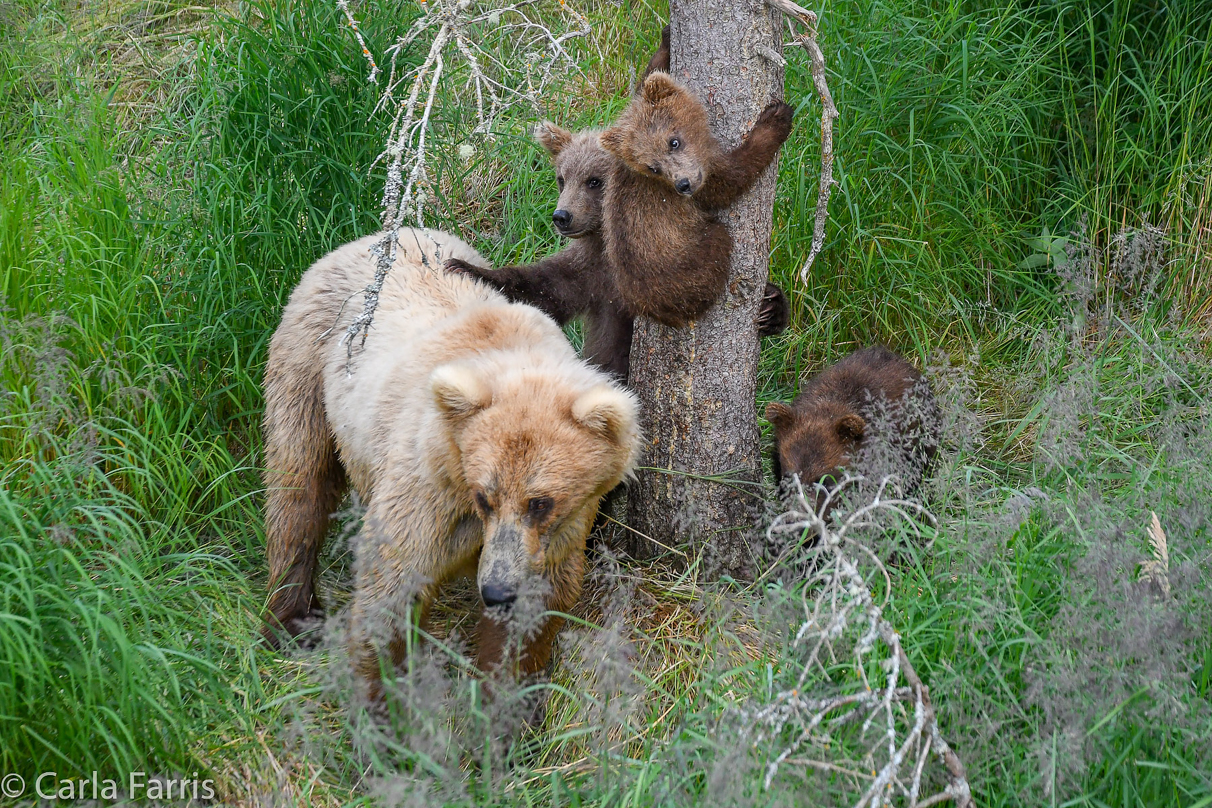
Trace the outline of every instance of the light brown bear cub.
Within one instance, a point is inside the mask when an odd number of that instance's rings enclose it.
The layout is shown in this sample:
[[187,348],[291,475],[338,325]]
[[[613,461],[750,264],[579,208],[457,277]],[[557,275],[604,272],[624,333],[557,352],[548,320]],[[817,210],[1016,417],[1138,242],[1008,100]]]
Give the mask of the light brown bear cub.
[[730,265],[732,242],[728,230],[715,216],[746,192],[775,157],[791,131],[793,108],[782,102],[771,102],[761,113],[744,143],[727,153],[711,133],[705,108],[690,90],[663,72],[650,74],[617,122],[600,135],[600,145],[620,159],[606,185],[603,228],[605,250],[624,302],[632,311],[678,328],[704,314],[723,293]]
[[[567,612],[580,597],[586,539],[602,496],[631,471],[638,451],[637,406],[633,395],[579,359],[554,321],[533,308],[513,303],[478,281],[440,270],[448,256],[481,263],[479,254],[455,237],[436,231],[401,230],[396,261],[384,284],[373,329],[351,365],[341,337],[358,308],[348,303],[374,274],[373,236],[343,246],[313,264],[294,291],[270,346],[266,380],[267,547],[271,589],[265,633],[271,643],[302,630],[319,607],[315,591],[316,562],[329,520],[348,479],[368,506],[356,552],[356,584],[351,619],[351,652],[372,696],[379,694],[379,652],[386,648],[397,665],[403,657],[402,619],[412,606],[421,615],[442,584],[459,575],[475,575],[485,608],[480,619],[478,665],[487,673],[506,661],[506,619],[513,601],[542,590],[542,608]],[[548,617],[510,662],[524,675],[545,668],[560,619]]]

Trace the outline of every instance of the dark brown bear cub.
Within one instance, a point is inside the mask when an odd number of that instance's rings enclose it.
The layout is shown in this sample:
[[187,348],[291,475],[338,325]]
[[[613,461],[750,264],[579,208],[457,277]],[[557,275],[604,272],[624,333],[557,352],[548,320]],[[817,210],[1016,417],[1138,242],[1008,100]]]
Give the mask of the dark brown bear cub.
[[772,161],[791,130],[793,108],[781,102],[771,102],[759,116],[746,141],[726,154],[710,130],[706,110],[693,93],[666,73],[653,72],[615,125],[601,134],[601,145],[620,159],[605,189],[603,232],[606,253],[622,298],[632,311],[678,328],[704,314],[723,293],[729,269],[732,245],[730,234],[715,215],[743,195]]
[[773,463],[777,481],[797,473],[808,494],[812,485],[846,468],[870,475],[895,474],[902,490],[907,493],[917,489],[939,442],[940,418],[937,405],[926,379],[907,360],[884,347],[875,345],[853,353],[808,381],[792,405],[774,401],[767,406],[766,416],[775,428]]
[[511,301],[535,306],[562,325],[579,316],[585,318],[585,338],[582,357],[626,382],[633,316],[623,304],[613,280],[605,265],[601,238],[602,196],[615,159],[598,145],[598,131],[589,130],[574,134],[546,121],[537,126],[536,136],[555,162],[560,196],[552,219],[558,232],[573,241],[564,249],[533,264],[489,269],[452,258],[445,263],[445,270],[475,277],[500,290]]

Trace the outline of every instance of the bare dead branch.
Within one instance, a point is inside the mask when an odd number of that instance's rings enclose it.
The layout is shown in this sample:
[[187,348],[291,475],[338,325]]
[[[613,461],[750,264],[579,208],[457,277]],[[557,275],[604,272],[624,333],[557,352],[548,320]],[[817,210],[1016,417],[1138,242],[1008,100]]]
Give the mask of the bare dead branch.
[[[873,523],[880,512],[935,524],[934,517],[919,504],[902,497],[891,477],[882,479],[871,499],[836,524],[821,517],[838,498],[855,489],[864,478],[848,473],[832,489],[816,484],[810,501],[796,478],[792,509],[776,518],[767,530],[772,543],[778,534],[801,538],[800,559],[813,565],[800,594],[804,617],[795,635],[792,647],[803,649],[795,684],[758,706],[741,708],[741,725],[754,735],[754,741],[779,738],[787,727],[797,728],[793,737],[767,765],[764,786],[768,789],[779,768],[792,762],[836,771],[869,772],[868,783],[853,808],[890,805],[898,794],[910,808],[952,801],[959,808],[974,808],[964,765],[942,737],[929,693],[904,650],[899,634],[884,616],[885,604],[876,604],[869,583],[849,550],[860,549],[887,583],[890,579],[878,556],[863,546],[854,532]],[[836,663],[835,652],[848,649],[849,667],[862,689],[816,697],[809,692],[812,681],[837,682],[825,667]],[[830,746],[831,734],[856,723],[863,754],[856,759],[820,761],[825,750],[844,748],[842,744]],[[942,792],[922,797],[927,762],[932,756],[941,762],[949,783]],[[867,672],[874,654],[883,670],[883,682],[869,681]],[[828,664],[821,659],[828,650]]]
[[814,29],[817,23],[817,14],[800,6],[791,0],[767,0],[767,4],[786,15],[800,22],[805,28]]
[[377,78],[380,72],[379,68],[371,52],[366,44],[356,21],[348,5],[348,0],[337,0],[338,7],[344,12],[348,25],[353,32],[356,38],[364,56],[367,59],[371,69],[368,79],[369,83],[377,83]]
[[812,241],[809,255],[800,272],[801,281],[807,285],[809,271],[815,259],[823,248],[828,212],[828,203],[835,180],[833,178],[833,122],[839,115],[827,83],[824,56],[817,42],[818,15],[789,0],[767,0],[768,5],[802,24],[806,32],[795,35],[795,40],[808,52],[814,87],[822,103],[821,126],[821,167]]
[[806,284],[812,263],[823,247],[828,210],[828,204],[833,184],[833,122],[839,115],[826,82],[824,56],[818,45],[815,28],[807,34],[799,35],[798,40],[807,51],[810,59],[810,68],[815,88],[822,102],[821,129],[821,168],[812,242],[809,255],[800,273],[801,281]]
[[[424,228],[424,210],[431,180],[428,170],[430,128],[439,87],[454,75],[465,76],[461,89],[474,91],[477,125],[471,135],[491,140],[500,114],[520,103],[539,113],[540,100],[553,80],[568,72],[581,72],[566,46],[571,39],[587,37],[591,29],[586,17],[561,0],[560,13],[570,25],[558,32],[537,15],[541,7],[536,0],[482,0],[473,6],[473,0],[429,0],[424,14],[389,50],[388,77],[375,111],[395,107],[386,147],[373,164],[385,159],[388,166],[382,204],[383,237],[371,248],[376,261],[375,277],[365,290],[363,312],[350,323],[342,339],[350,355],[364,344],[372,325],[382,286],[395,260],[400,230],[409,219]],[[397,60],[402,52],[428,32],[433,33],[425,59],[417,67],[401,72]],[[359,42],[371,68],[370,81],[376,81],[380,71],[345,0],[335,0]],[[448,62],[447,48],[452,44],[454,58]],[[408,92],[401,98],[396,94],[406,84]]]

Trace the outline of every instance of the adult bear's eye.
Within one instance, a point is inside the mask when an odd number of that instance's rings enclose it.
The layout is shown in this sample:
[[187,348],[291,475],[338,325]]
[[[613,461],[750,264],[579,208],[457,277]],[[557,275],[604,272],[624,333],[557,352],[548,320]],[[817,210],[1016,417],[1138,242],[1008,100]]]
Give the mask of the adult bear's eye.
[[475,491],[475,500],[478,507],[485,513],[490,513],[492,509],[485,495],[482,491]]
[[601,186],[602,183],[600,179],[595,177],[592,177],[587,180],[587,186],[592,189],[595,189]]
[[669,146],[671,150],[676,150],[680,148],[681,144],[681,140],[675,137],[670,139]]
[[546,517],[550,512],[554,505],[553,499],[549,497],[540,497],[530,499],[528,506],[529,516],[534,519],[540,519]]
[[557,182],[559,190],[563,190],[565,182],[563,176],[557,178]]

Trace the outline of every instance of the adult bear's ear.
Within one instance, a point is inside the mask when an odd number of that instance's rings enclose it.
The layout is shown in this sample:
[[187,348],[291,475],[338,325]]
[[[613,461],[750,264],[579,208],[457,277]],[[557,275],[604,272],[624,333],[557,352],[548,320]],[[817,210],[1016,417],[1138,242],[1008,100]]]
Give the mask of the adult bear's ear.
[[593,388],[579,397],[572,405],[571,413],[574,420],[587,430],[621,446],[636,442],[638,435],[637,415],[639,407],[633,394],[613,386],[603,384]]
[[464,419],[489,406],[492,401],[492,390],[485,380],[475,371],[469,367],[456,364],[438,366],[431,375],[430,383],[435,403],[444,416],[455,421]]
[[642,99],[653,106],[657,106],[666,99],[682,92],[681,88],[669,74],[661,72],[653,72],[644,82],[641,92]]
[[838,435],[842,440],[853,441],[861,440],[864,436],[866,428],[866,424],[863,418],[854,413],[850,413],[839,418],[835,425],[836,431]]
[[573,138],[573,134],[549,121],[544,120],[536,126],[535,136],[554,160],[571,142]]
[[774,426],[776,430],[784,430],[792,426],[794,422],[795,416],[794,410],[787,404],[782,402],[771,402],[766,406],[765,416],[767,420]]
[[625,159],[625,146],[626,138],[622,129],[618,127],[612,127],[602,132],[599,138],[599,144],[607,151],[619,158]]

